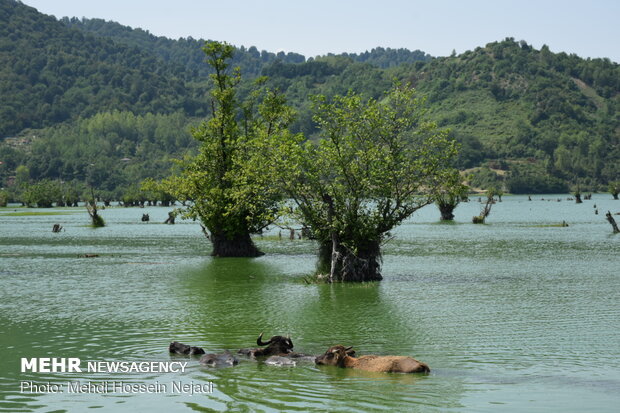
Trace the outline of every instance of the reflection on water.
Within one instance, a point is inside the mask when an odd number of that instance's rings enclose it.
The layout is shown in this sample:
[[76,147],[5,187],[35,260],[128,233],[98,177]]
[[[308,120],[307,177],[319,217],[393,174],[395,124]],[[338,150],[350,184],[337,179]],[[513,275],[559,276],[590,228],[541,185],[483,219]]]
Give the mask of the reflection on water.
[[[5,353],[0,362],[0,408],[9,411],[81,411],[87,408],[128,411],[224,410],[241,411],[368,411],[384,409],[411,411],[613,411],[620,402],[620,335],[619,284],[620,236],[610,236],[609,224],[591,207],[618,212],[620,205],[605,194],[581,205],[568,202],[527,201],[527,197],[506,197],[494,207],[486,225],[469,224],[481,207],[476,201],[458,206],[455,224],[439,223],[435,206],[424,208],[395,232],[397,237],[384,250],[384,282],[358,285],[307,285],[302,279],[315,269],[314,246],[311,241],[279,240],[274,236],[256,240],[267,255],[257,259],[212,259],[198,225],[190,222],[170,226],[161,224],[168,214],[165,208],[103,210],[108,227],[89,229],[87,212],[74,210],[69,215],[15,216],[0,212],[0,339]],[[167,344],[174,339],[214,351],[254,346],[257,335],[264,331],[266,336],[290,333],[297,351],[318,355],[334,344],[353,345],[359,354],[408,354],[428,363],[434,371],[429,375],[377,374],[300,362],[296,367],[273,367],[243,358],[235,368],[216,369],[200,366],[197,359],[168,355]],[[19,381],[52,382],[119,380],[133,383],[214,382],[215,392],[209,395],[19,394]],[[132,361],[187,360],[186,373],[19,373],[20,357],[78,357],[83,360]],[[59,223],[67,230],[52,235],[52,224]],[[149,213],[153,222],[140,223],[141,213]],[[96,259],[77,258],[86,253],[100,254]],[[550,226],[564,220],[570,224],[568,228]]]

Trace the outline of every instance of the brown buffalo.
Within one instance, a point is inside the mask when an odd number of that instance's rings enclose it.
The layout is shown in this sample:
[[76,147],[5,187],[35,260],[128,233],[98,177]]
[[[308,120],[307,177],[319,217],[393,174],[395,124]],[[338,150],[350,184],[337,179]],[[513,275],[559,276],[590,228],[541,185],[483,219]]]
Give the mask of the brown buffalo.
[[315,363],[319,365],[329,365],[376,372],[417,373],[429,373],[430,369],[428,365],[424,363],[407,356],[380,356],[372,355],[362,356],[357,358],[350,355],[352,347],[345,347],[341,345],[337,345],[329,348],[324,354],[315,359]]
[[272,336],[267,342],[263,342],[262,340],[263,332],[257,337],[257,346],[267,346],[264,348],[244,349],[240,349],[237,353],[253,357],[272,356],[284,356],[292,354],[293,344],[290,337],[276,336]]

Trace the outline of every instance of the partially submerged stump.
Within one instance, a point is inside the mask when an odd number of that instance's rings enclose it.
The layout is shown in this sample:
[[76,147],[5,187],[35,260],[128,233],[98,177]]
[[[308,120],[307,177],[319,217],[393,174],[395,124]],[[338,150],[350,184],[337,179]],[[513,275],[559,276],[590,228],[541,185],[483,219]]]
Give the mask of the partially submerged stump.
[[172,211],[168,213],[168,217],[164,223],[167,224],[175,224],[175,216],[173,212]]
[[471,221],[475,224],[484,224],[486,218],[490,213],[491,207],[494,202],[493,200],[493,196],[492,195],[487,197],[487,201],[480,215],[478,216],[474,216]]
[[484,224],[485,217],[483,216],[475,216],[472,218],[472,222],[475,224]]
[[606,215],[606,217],[609,223],[612,225],[614,235],[615,234],[620,232],[620,230],[617,224],[609,210]]
[[95,198],[92,202],[87,202],[86,205],[87,210],[91,218],[92,226],[95,227],[103,227],[105,226],[105,222],[101,216],[98,213],[97,207]]

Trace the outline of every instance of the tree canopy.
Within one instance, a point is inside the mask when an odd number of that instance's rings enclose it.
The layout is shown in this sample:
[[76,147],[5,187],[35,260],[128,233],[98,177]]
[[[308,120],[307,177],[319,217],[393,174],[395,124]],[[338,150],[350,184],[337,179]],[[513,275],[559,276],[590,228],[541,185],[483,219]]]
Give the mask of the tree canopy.
[[263,175],[252,170],[263,158],[264,141],[283,132],[289,124],[292,114],[281,95],[262,87],[263,80],[259,79],[253,92],[243,101],[239,101],[237,92],[241,79],[240,71],[229,67],[235,49],[226,43],[207,42],[203,49],[214,72],[210,75],[214,85],[211,94],[212,113],[209,119],[193,130],[192,135],[200,144],[198,155],[188,158],[182,165],[183,169],[181,176],[173,176],[165,182],[169,192],[179,199],[192,201],[185,210],[185,216],[200,220],[206,229],[213,244],[213,256],[255,256],[263,254],[253,245],[250,234],[259,232],[274,221],[279,192]]
[[320,245],[320,266],[330,281],[368,281],[380,279],[381,244],[389,236],[389,232],[418,209],[434,201],[435,189],[454,171],[450,166],[456,153],[454,141],[448,138],[447,133],[425,119],[421,99],[417,97],[413,89],[404,85],[395,85],[381,100],[364,98],[353,92],[329,99],[321,95],[315,99],[315,119],[320,129],[319,140],[303,142],[303,138],[273,139],[274,175],[287,197],[291,199],[290,213],[305,226]]

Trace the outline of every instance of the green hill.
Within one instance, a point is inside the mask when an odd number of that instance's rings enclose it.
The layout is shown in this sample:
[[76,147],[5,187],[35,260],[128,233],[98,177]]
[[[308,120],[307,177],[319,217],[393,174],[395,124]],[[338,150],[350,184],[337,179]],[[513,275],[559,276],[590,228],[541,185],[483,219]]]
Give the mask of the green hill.
[[[451,128],[456,135],[476,139],[481,142],[487,158],[501,160],[504,167],[513,170],[512,175],[539,172],[570,182],[592,186],[619,178],[620,172],[620,66],[605,59],[585,59],[563,53],[554,54],[544,45],[541,50],[535,50],[525,42],[506,39],[458,56],[436,59],[419,69],[411,72],[403,71],[401,76],[410,81],[429,97],[431,115],[443,126]],[[508,190],[515,192],[517,185],[512,188],[508,178]]]
[[171,113],[179,110],[189,115],[201,114],[201,105],[196,98],[204,95],[204,90],[189,87],[183,78],[185,72],[138,48],[116,43],[108,39],[98,37],[75,28],[69,28],[54,18],[38,13],[35,9],[13,0],[0,0],[0,117],[0,137],[15,135],[25,128],[40,128],[83,117],[92,116],[99,112],[114,110],[129,110],[136,113]]
[[[428,115],[443,127],[448,128],[461,145],[457,167],[473,171],[472,184],[483,187],[500,186],[511,192],[566,191],[571,184],[595,190],[620,177],[620,65],[605,59],[583,59],[577,56],[550,52],[546,46],[538,51],[523,41],[508,39],[456,55],[435,59],[419,51],[376,48],[366,53],[333,55],[310,58],[294,53],[275,53],[239,46],[235,59],[248,81],[260,75],[269,76],[269,85],[283,91],[299,114],[292,128],[312,139],[316,132],[309,98],[316,94],[334,95],[353,90],[378,99],[395,79],[413,84],[427,99]],[[5,186],[16,175],[34,180],[51,179],[92,185],[103,190],[122,192],[143,178],[164,176],[172,165],[171,158],[180,157],[194,146],[187,129],[207,114],[208,69],[201,48],[204,41],[189,38],[174,40],[98,19],[52,18],[14,0],[0,0],[0,131],[0,179]]]
[[[270,76],[272,84],[284,89],[301,114],[297,127],[308,135],[312,135],[312,125],[308,114],[307,97],[317,92],[328,94],[343,93],[350,89],[378,98],[393,78],[411,83],[427,98],[429,115],[441,126],[451,129],[454,136],[462,145],[458,166],[462,169],[485,165],[510,172],[496,176],[497,182],[487,182],[486,186],[492,185],[505,186],[510,192],[543,192],[560,188],[558,181],[594,188],[620,176],[620,66],[606,59],[585,59],[563,53],[553,54],[546,46],[537,51],[522,40],[506,39],[459,55],[399,66],[383,70],[339,57],[324,58],[301,64],[286,64],[277,62],[265,68],[264,73]],[[522,185],[529,180],[533,185]]]

